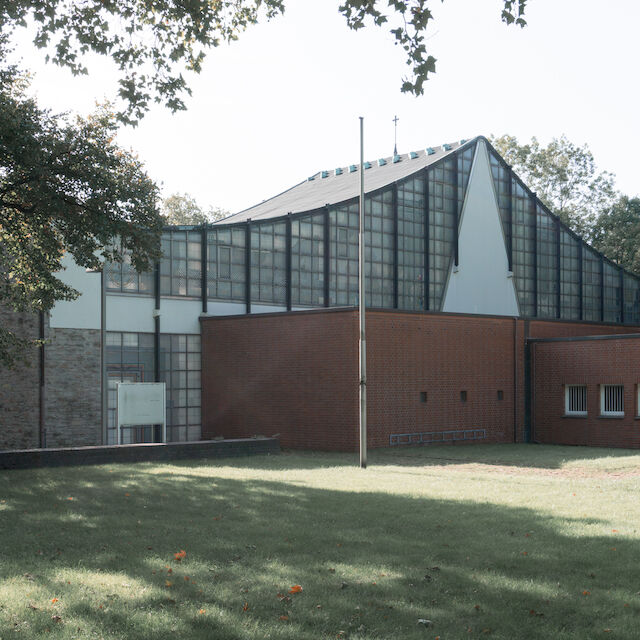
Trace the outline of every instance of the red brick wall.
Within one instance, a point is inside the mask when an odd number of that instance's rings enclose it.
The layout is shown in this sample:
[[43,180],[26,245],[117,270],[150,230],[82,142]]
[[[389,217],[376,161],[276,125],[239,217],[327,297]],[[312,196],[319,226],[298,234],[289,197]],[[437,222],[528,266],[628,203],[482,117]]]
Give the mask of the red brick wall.
[[344,311],[300,313],[211,318],[202,321],[202,438],[206,439],[222,435],[226,437],[248,437],[257,434],[270,436],[279,433],[281,445],[285,447],[324,450],[353,450],[358,440],[358,369],[357,314],[351,310]]
[[[434,432],[458,429],[485,429],[488,442],[512,442],[514,438],[514,345],[516,354],[522,352],[522,337],[514,344],[515,320],[507,318],[493,318],[377,312],[370,312],[367,317],[368,365],[369,443],[372,447],[389,446],[389,434],[398,433]],[[427,392],[427,403],[420,402],[420,392]],[[467,391],[467,402],[461,402],[461,391]],[[503,400],[498,400],[498,390],[503,391]]]
[[[368,383],[368,443],[370,447],[388,446],[390,434],[432,432],[466,429],[485,429],[488,442],[513,442],[515,430],[518,441],[523,441],[525,424],[525,338],[630,333],[638,329],[610,325],[456,315],[373,311],[367,313]],[[203,348],[203,438],[280,434],[283,447],[329,450],[356,450],[358,446],[358,315],[352,309],[203,319],[202,324]],[[533,408],[538,438],[542,432],[540,410],[537,404]],[[569,368],[577,366],[569,355],[563,355]],[[461,402],[460,391],[467,391],[467,402]],[[427,403],[421,402],[420,393],[427,392]],[[552,422],[545,433],[558,431]],[[562,436],[559,441],[577,443]],[[498,390],[503,392],[503,400],[498,400]]]
[[[637,386],[640,381],[640,338],[588,341],[544,342],[532,344],[533,436],[535,440],[546,443],[598,446],[629,447],[640,448],[640,421],[634,419],[638,412],[636,397]],[[600,384],[623,384],[625,416],[621,418],[600,418]],[[587,384],[587,417],[563,417],[565,410],[565,384]],[[610,326],[608,333],[615,333]],[[626,333],[635,332],[627,328]]]

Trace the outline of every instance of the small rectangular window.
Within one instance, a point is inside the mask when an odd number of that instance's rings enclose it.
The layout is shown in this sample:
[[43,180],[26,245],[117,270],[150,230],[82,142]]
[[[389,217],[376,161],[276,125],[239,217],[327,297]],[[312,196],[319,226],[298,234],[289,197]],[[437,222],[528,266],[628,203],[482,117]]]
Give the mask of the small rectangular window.
[[601,416],[624,416],[624,389],[623,385],[601,385],[600,390],[600,396]]
[[464,390],[460,392],[460,398],[461,402],[466,402],[467,400],[467,392],[468,391]]
[[420,402],[422,403],[426,403],[427,401],[427,392],[423,391],[424,392],[420,392]]
[[502,401],[504,397],[503,391],[502,390],[498,390],[497,393],[497,397],[498,401]]
[[580,416],[587,416],[587,389],[586,385],[565,385],[565,415]]

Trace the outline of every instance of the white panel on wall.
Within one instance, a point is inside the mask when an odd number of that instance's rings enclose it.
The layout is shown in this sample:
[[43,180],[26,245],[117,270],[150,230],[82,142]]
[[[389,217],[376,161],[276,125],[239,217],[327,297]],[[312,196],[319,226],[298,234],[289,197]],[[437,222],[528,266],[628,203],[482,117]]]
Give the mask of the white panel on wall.
[[246,304],[244,303],[225,302],[208,300],[207,308],[208,310],[207,315],[215,316],[234,315],[238,315],[245,314],[246,310]]
[[256,304],[252,303],[251,308],[251,312],[256,314],[263,313],[284,312],[287,310],[285,306],[281,306],[260,304]]
[[200,334],[200,325],[199,318],[202,312],[202,300],[184,299],[185,300],[170,298],[172,299],[161,298],[160,321],[161,333],[192,334]]
[[76,300],[57,302],[50,313],[50,325],[52,328],[101,329],[101,273],[87,272],[85,268],[78,265],[74,260],[71,254],[67,251],[62,259],[64,270],[56,274],[63,282],[71,286],[82,294]]
[[519,315],[517,300],[513,280],[509,273],[507,251],[486,148],[484,141],[479,141],[470,177],[463,209],[459,238],[459,266],[457,270],[453,267],[449,277],[443,308],[444,312],[452,312],[515,316]]
[[140,296],[132,294],[106,294],[106,331],[140,332],[147,333],[154,332],[155,326],[153,314],[155,304],[153,296]]

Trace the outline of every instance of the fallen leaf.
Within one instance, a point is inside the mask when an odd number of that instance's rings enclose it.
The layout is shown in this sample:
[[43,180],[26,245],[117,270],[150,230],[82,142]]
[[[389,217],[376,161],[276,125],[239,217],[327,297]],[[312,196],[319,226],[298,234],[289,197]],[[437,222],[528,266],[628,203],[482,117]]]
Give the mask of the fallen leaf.
[[285,615],[281,615],[278,620],[285,621],[289,620],[289,617]]
[[125,495],[124,493],[125,497],[130,497],[130,493],[125,493]]
[[243,606],[243,612],[245,612],[249,610],[249,606],[247,602],[245,602]]
[[585,596],[590,595],[591,593],[591,592],[587,590],[583,590],[582,595]]
[[165,585],[167,588],[171,587],[173,583],[167,580],[166,582],[165,580]]
[[53,603],[55,603],[59,601],[59,599],[55,597],[50,601]]
[[174,557],[176,561],[180,562],[181,560],[185,558],[186,554],[186,552],[185,550],[181,550],[178,552],[174,553]]
[[74,498],[70,496],[70,497],[67,498],[68,501],[73,501],[74,499]]
[[206,610],[201,608],[200,610],[199,608],[198,614],[201,615],[207,612],[206,611]]
[[294,594],[302,592],[303,589],[301,585],[293,585],[288,591],[289,594]]

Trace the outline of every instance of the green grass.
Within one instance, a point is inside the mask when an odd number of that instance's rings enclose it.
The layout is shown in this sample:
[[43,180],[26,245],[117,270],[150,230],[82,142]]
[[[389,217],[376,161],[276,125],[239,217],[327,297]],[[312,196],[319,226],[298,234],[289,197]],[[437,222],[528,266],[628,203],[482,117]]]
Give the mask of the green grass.
[[[640,626],[640,454],[618,450],[517,445],[399,448],[372,452],[368,470],[357,469],[355,455],[286,453],[280,456],[164,464],[121,465],[0,472],[0,638],[253,639],[384,639],[549,638],[557,639],[638,638]],[[288,595],[289,587],[300,584],[302,593]],[[173,556],[182,549],[187,553],[181,562]],[[418,624],[419,618],[432,621],[432,627]]]

